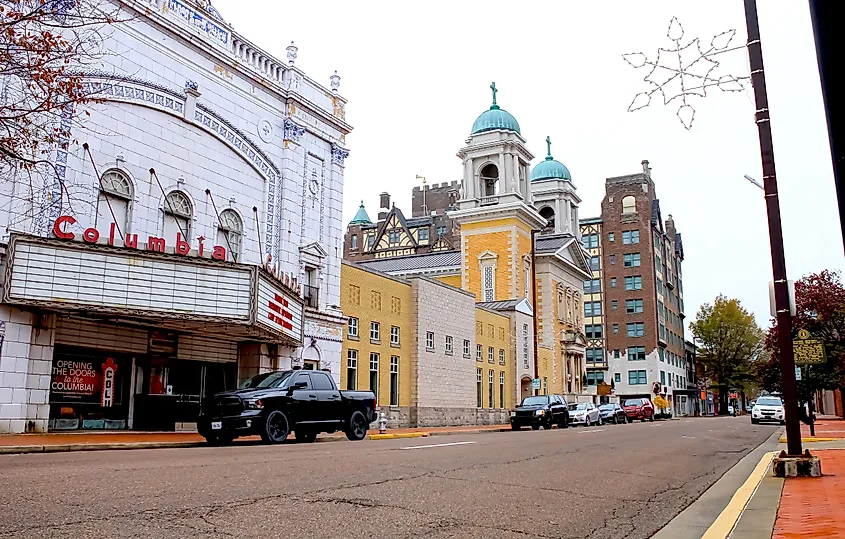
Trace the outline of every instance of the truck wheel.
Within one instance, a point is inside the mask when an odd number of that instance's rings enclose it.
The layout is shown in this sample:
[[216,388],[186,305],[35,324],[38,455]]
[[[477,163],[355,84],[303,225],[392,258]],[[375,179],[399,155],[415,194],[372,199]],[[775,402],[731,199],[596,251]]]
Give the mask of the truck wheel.
[[564,415],[562,420],[559,426],[559,428],[568,428],[569,424],[568,416]]
[[359,441],[364,439],[366,435],[368,425],[363,413],[359,411],[355,411],[351,416],[345,433],[348,439],[352,441]]
[[303,443],[312,443],[316,440],[317,434],[315,431],[309,430],[295,430],[295,438],[296,442]]
[[261,433],[262,440],[266,443],[281,443],[285,441],[290,432],[290,428],[288,420],[284,413],[280,411],[273,411],[267,416],[264,427]]

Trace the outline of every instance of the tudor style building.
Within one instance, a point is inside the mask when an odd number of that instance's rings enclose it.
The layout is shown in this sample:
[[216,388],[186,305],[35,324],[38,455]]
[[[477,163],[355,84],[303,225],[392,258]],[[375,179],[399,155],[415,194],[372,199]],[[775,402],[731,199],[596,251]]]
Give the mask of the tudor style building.
[[84,129],[68,123],[79,142],[53,151],[58,176],[36,186],[35,197],[22,191],[24,182],[5,177],[0,192],[2,291],[0,310],[0,432],[44,431],[48,429],[189,429],[202,398],[261,371],[294,367],[326,369],[340,381],[340,357],[345,319],[340,311],[341,213],[346,136],[350,131],[336,73],[319,84],[295,65],[297,49],[291,42],[286,60],[279,60],[234,31],[207,0],[114,0],[127,17],[104,34],[102,64],[85,68],[84,87],[98,99],[82,117]]

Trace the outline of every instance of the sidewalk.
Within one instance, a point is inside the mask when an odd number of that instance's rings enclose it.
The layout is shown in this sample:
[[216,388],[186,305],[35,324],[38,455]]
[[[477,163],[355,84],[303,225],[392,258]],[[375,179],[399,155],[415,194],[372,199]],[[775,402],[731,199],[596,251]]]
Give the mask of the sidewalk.
[[[18,434],[0,435],[0,454],[121,449],[141,449],[200,446],[205,444],[203,437],[194,432],[145,432],[125,431],[103,432],[79,432],[36,434]],[[495,432],[511,429],[508,425],[478,425],[472,426],[391,429],[384,435],[379,434],[377,430],[370,430],[367,437],[372,440]],[[318,442],[342,441],[346,438],[341,432],[330,435],[324,433],[317,438]],[[257,435],[237,439],[233,445],[256,443],[261,440]],[[291,434],[288,440],[295,440],[295,436]]]
[[[807,442],[819,442],[841,440],[845,440],[845,422],[841,419],[826,418],[824,419],[817,419],[815,426],[815,437],[811,436],[809,424],[801,423],[801,431],[802,441]],[[781,442],[785,442],[785,438],[781,438]]]
[[826,449],[811,451],[812,453],[821,458],[824,476],[820,478],[790,478],[785,480],[772,537],[774,539],[822,538],[832,538],[845,537],[845,449]]

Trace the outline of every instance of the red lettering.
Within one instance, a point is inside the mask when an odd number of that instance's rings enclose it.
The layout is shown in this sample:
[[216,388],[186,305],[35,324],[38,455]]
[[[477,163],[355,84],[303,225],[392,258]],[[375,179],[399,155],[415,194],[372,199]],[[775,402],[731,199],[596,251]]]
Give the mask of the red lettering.
[[165,252],[166,242],[164,238],[150,236],[148,237],[147,248],[148,251],[152,251]]
[[183,240],[182,239],[181,234],[177,232],[175,252],[181,255],[187,255],[190,250],[190,244]]
[[83,233],[83,241],[90,243],[95,243],[99,240],[100,235],[99,231],[94,228],[87,228]]
[[109,245],[113,246],[114,245],[114,241],[115,231],[116,226],[114,222],[113,221],[110,225],[109,241]]
[[269,309],[270,309],[276,312],[281,313],[281,307],[269,300],[268,305]]
[[282,296],[278,294],[274,294],[274,299],[281,304],[286,307],[289,305],[288,301]]
[[198,257],[202,257],[204,253],[204,247],[203,242],[205,238],[201,236],[197,238],[199,243],[198,252]]
[[221,246],[214,246],[212,254],[212,258],[218,260],[226,260],[226,249]]
[[72,225],[76,223],[76,219],[70,216],[60,216],[55,220],[53,227],[53,233],[57,238],[64,239],[74,239],[75,235],[71,232],[64,232],[61,227],[66,223]]
[[294,329],[293,328],[292,324],[287,321],[280,318],[272,313],[268,313],[268,319],[278,324],[284,328],[290,330]]
[[138,234],[126,234],[124,242],[125,247],[130,248],[137,249],[138,243]]

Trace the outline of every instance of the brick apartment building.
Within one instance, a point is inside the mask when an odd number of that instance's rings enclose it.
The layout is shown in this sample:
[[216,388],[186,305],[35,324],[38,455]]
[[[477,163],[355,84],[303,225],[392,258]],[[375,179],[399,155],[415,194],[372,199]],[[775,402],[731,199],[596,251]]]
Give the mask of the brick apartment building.
[[587,351],[588,383],[600,383],[604,370],[601,357],[607,358],[607,372],[619,398],[646,396],[653,398],[657,390],[671,402],[675,414],[691,413],[692,399],[697,397],[696,389],[688,381],[686,352],[684,341],[684,308],[681,264],[684,258],[681,234],[677,232],[671,214],[664,222],[648,162],[643,160],[643,172],[607,179],[601,219],[585,219],[581,224],[584,245],[593,256],[590,261],[594,279],[585,282],[585,323],[591,344]]

